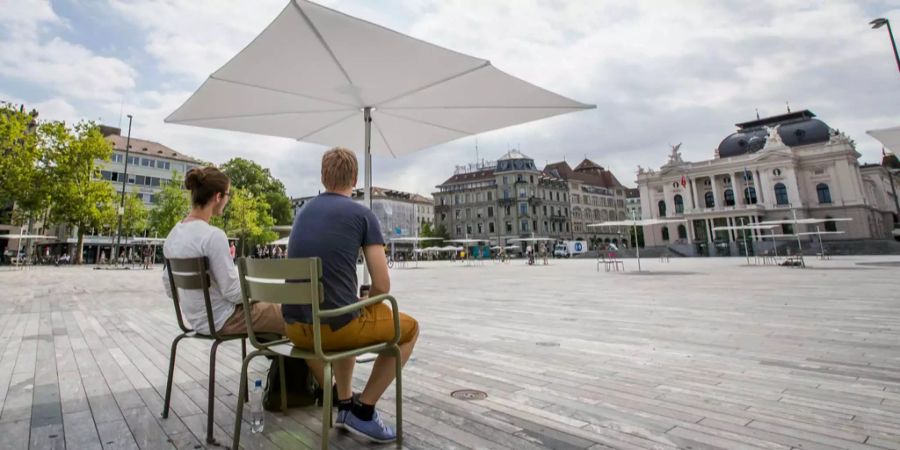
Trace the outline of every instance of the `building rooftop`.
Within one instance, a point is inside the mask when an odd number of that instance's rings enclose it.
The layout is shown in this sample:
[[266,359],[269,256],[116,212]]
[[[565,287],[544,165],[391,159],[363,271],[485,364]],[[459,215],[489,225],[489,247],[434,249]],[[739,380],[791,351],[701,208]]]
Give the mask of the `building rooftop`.
[[755,128],[777,124],[790,121],[810,119],[817,116],[809,110],[803,110],[801,111],[791,112],[784,114],[776,115],[741,123],[734,124],[741,130],[746,129]]
[[[408,201],[413,203],[428,204],[433,204],[433,200],[429,198],[416,193],[411,193],[387,188],[372,186],[372,192],[373,198],[390,199],[395,199],[403,201]],[[352,196],[355,199],[363,198],[364,194],[364,189],[360,188],[354,190]]]
[[565,161],[561,162],[552,163],[545,166],[544,172],[567,180],[572,179],[578,180],[585,184],[603,187],[609,189],[623,188],[623,186],[611,171],[588,159],[584,159],[574,170]]
[[[130,153],[137,155],[151,156],[196,164],[203,164],[204,162],[200,160],[178,152],[162,144],[152,141],[130,137]],[[121,135],[121,129],[114,127],[100,125],[100,129],[107,141],[111,143],[116,151],[125,151],[127,137]]]

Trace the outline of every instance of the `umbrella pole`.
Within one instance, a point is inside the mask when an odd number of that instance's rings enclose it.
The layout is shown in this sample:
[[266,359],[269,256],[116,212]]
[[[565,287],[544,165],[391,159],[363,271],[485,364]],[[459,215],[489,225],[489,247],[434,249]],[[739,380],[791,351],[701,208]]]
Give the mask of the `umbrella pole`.
[[[364,155],[364,203],[371,211],[372,207],[372,194],[371,159],[371,107],[365,107],[363,111],[364,113],[365,132]],[[370,284],[369,272],[366,264],[364,264],[363,271],[363,280],[362,284]]]

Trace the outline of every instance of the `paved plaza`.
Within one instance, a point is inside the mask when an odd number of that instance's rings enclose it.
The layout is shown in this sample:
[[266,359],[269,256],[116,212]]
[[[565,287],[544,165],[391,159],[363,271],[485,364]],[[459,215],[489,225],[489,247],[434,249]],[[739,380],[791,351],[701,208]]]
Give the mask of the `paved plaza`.
[[[742,258],[644,260],[645,273],[635,273],[635,260],[626,260],[627,273],[598,272],[594,260],[553,260],[550,266],[525,266],[521,260],[472,266],[446,262],[421,264],[419,269],[392,268],[392,287],[403,309],[420,320],[422,333],[415,354],[404,372],[405,445],[409,448],[448,449],[458,448],[559,449],[639,448],[900,449],[900,257],[839,257],[829,261],[809,260],[809,269],[747,265]],[[39,267],[16,271],[3,267],[0,278],[0,449],[201,448],[205,434],[209,343],[189,340],[180,346],[171,417],[160,420],[169,346],[177,331],[172,305],[163,293],[159,271],[96,271],[89,268]],[[320,408],[293,409],[287,417],[268,413],[264,434],[243,436],[245,448],[287,449],[318,447]],[[229,341],[219,351],[215,437],[229,443],[239,374],[240,345]],[[333,430],[329,442],[336,449],[375,447]],[[457,400],[449,394],[463,388],[486,392],[484,400]],[[393,421],[393,387],[379,406]],[[360,389],[371,364],[358,364],[356,387]],[[261,358],[253,369],[257,374],[266,367]]]

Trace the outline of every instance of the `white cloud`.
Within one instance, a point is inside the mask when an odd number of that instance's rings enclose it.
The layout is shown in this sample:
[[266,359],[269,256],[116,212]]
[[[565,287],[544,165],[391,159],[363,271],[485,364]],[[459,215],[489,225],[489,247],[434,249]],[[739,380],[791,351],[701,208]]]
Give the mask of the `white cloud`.
[[[833,127],[846,131],[859,142],[864,161],[876,160],[881,148],[863,132],[867,129],[896,124],[897,74],[885,30],[871,31],[866,22],[874,16],[900,17],[897,0],[861,3],[844,0],[764,0],[757,2],[697,2],[558,0],[479,1],[471,0],[431,0],[366,2],[359,0],[330,0],[324,3],[342,11],[455,50],[491,60],[500,69],[575,99],[599,105],[596,109],[479,135],[480,156],[493,160],[511,147],[520,147],[539,163],[564,159],[576,164],[584,155],[614,170],[621,182],[633,184],[635,166],[653,167],[664,163],[668,144],[682,142],[685,159],[710,159],[717,144],[734,129],[733,124],[756,116],[782,113],[788,100],[794,109],[809,108]],[[283,8],[287,1],[109,1],[113,11],[129,29],[139,30],[143,40],[134,61],[153,64],[162,79],[137,86],[134,70],[123,62],[96,55],[97,49],[80,48],[56,36],[19,43],[0,42],[0,60],[20,64],[18,79],[50,87],[58,98],[89,117],[119,118],[120,108],[135,115],[135,136],[158,141],[189,154],[219,163],[235,156],[249,157],[272,169],[294,196],[317,191],[320,148],[287,140],[164,124],[162,119],[182,103],[207,75],[217,69],[259,33]],[[374,177],[377,185],[427,193],[452,174],[454,165],[474,161],[474,137],[396,159],[375,158]],[[34,2],[17,28],[35,30],[34,36],[67,26],[44,2]],[[86,77],[86,67],[104,66],[100,76]],[[53,107],[63,115],[71,114],[61,102]],[[12,27],[10,18],[0,20],[0,27]],[[40,54],[45,43],[50,54]]]

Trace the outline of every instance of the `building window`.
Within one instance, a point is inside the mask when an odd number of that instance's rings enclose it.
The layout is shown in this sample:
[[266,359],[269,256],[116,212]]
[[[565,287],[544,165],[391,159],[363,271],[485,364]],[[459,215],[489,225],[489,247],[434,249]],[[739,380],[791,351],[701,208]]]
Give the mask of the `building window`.
[[529,224],[527,220],[522,220],[520,223],[520,232],[524,233],[527,232],[528,232],[529,226]]
[[528,207],[527,203],[523,202],[522,202],[520,203],[519,204],[519,213],[522,215],[524,215],[528,213]]
[[508,184],[508,178],[505,174],[503,177],[503,184],[506,185]]
[[787,191],[785,185],[782,183],[777,183],[774,188],[774,191],[776,199],[776,205],[788,205],[789,203]]
[[461,225],[456,225],[456,235],[458,236],[462,235],[462,232]]
[[512,226],[511,222],[506,222],[505,224],[506,232],[508,233],[512,233]]
[[503,199],[508,199],[509,197],[509,191],[508,189],[504,189],[503,192]]
[[734,206],[735,204],[735,200],[734,193],[732,189],[726,189],[724,195],[724,202],[726,206]]
[[466,208],[465,211],[465,217],[466,219],[470,219],[471,217],[471,210],[470,208]]
[[829,204],[833,202],[830,195],[830,191],[828,185],[824,183],[819,183],[816,187],[817,194],[818,198],[818,202],[821,204]]
[[[788,223],[784,223],[781,227],[782,229],[782,233],[785,234],[792,234],[794,233],[793,229],[793,225]],[[783,220],[787,220],[789,219],[785,217]]]
[[677,231],[679,240],[680,239],[687,239],[687,234],[686,227],[683,225],[678,225]]
[[660,200],[658,203],[658,211],[659,217],[666,217],[666,205],[664,200]]
[[772,172],[774,176],[780,176],[782,173],[781,169],[777,168],[775,170],[774,168]]
[[488,223],[489,233],[494,233],[495,231],[495,229],[494,222],[490,222]]
[[456,209],[455,212],[455,219],[459,220],[461,217],[461,211],[460,209]]
[[573,204],[577,204],[580,203],[580,196],[577,194],[572,194],[571,199],[572,197],[572,202]]
[[492,191],[488,191],[487,194],[487,201],[493,201],[493,193]]
[[669,241],[669,231],[667,226],[663,226],[661,230],[661,236],[663,241]]
[[487,217],[489,217],[489,218],[494,216],[493,209],[493,207],[488,207],[487,210]]
[[466,227],[466,233],[468,234],[472,234],[472,226],[467,224]]
[[745,188],[744,193],[744,199],[746,204],[757,204],[757,197],[755,187],[750,187]]
[[711,192],[706,192],[704,196],[705,200],[705,203],[707,208],[711,208],[715,207],[714,194]]
[[477,226],[477,230],[478,234],[482,234],[483,232],[483,225],[482,223],[478,223]]
[[546,221],[544,221],[543,224],[543,229],[545,232],[549,231],[549,223]]
[[[830,232],[835,232],[837,231],[836,222],[832,220],[827,220],[824,224],[825,231]],[[826,219],[832,219],[832,217],[830,216],[826,216]]]
[[674,199],[675,209],[676,214],[683,214],[684,212],[684,206],[683,197],[680,195],[675,195]]

